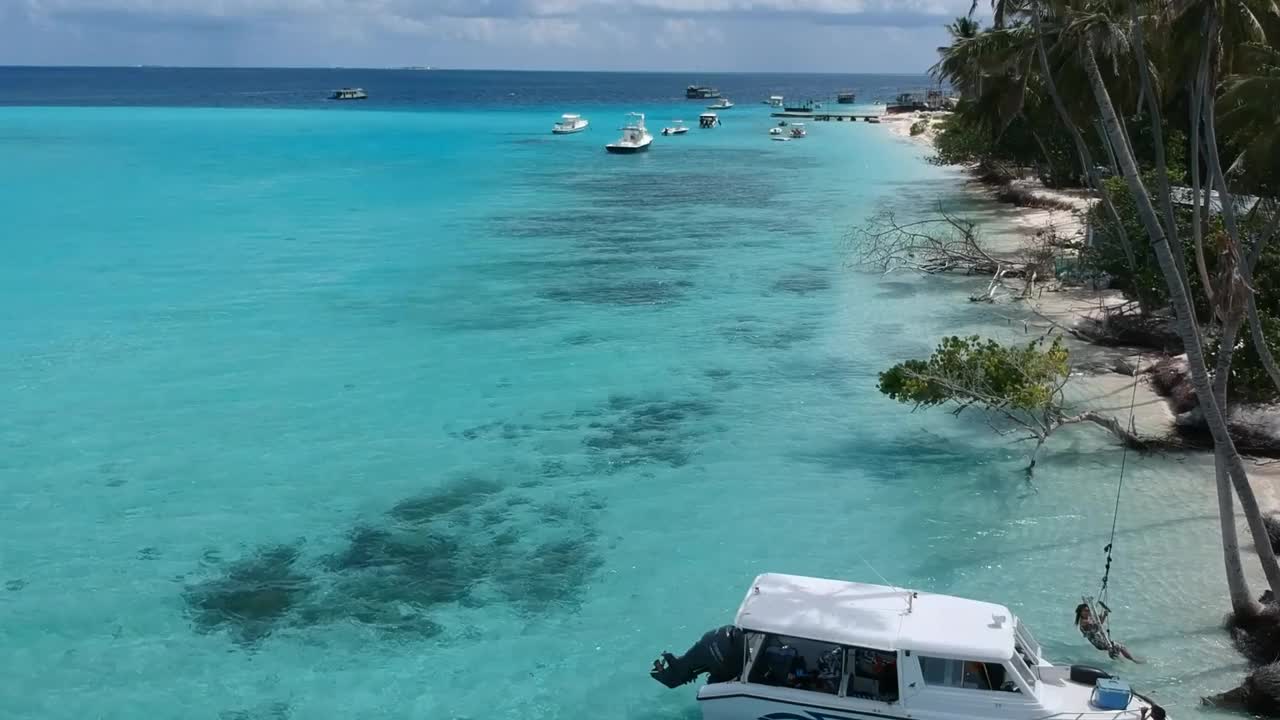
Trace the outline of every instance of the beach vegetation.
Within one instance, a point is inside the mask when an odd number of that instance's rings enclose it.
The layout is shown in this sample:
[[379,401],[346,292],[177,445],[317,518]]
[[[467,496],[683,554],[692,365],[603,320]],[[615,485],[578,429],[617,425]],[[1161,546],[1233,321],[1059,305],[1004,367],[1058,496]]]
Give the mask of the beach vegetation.
[[1029,478],[1034,470],[1038,451],[1055,431],[1070,424],[1091,423],[1103,428],[1124,442],[1136,447],[1145,447],[1145,443],[1113,418],[1093,411],[1069,412],[1062,392],[1070,373],[1069,353],[1060,336],[1044,337],[1022,344],[1005,344],[975,335],[968,337],[945,337],[927,359],[913,359],[896,364],[879,375],[878,390],[890,398],[920,408],[948,406],[956,416],[968,412],[981,414],[997,432],[1019,434],[1034,443],[1026,470]]
[[[1271,254],[1280,228],[1280,125],[1274,99],[1280,96],[1280,7],[1269,0],[1221,0],[1173,3],[1155,0],[993,0],[993,26],[960,38],[941,50],[934,74],[966,95],[938,142],[944,148],[952,131],[987,127],[991,144],[980,151],[1025,175],[1036,165],[1011,129],[1020,118],[1029,119],[1038,137],[1062,132],[1069,140],[1074,172],[1064,174],[1090,189],[1097,200],[1087,258],[1139,301],[1144,312],[1165,316],[1181,344],[1198,417],[1213,440],[1218,512],[1228,593],[1235,618],[1260,618],[1245,575],[1236,528],[1237,502],[1257,552],[1257,560],[1273,595],[1280,593],[1280,568],[1246,467],[1227,421],[1229,397],[1272,395],[1280,385],[1273,347],[1278,305]],[[1261,655],[1280,656],[1278,630]],[[978,146],[971,137],[967,144],[978,158]]]

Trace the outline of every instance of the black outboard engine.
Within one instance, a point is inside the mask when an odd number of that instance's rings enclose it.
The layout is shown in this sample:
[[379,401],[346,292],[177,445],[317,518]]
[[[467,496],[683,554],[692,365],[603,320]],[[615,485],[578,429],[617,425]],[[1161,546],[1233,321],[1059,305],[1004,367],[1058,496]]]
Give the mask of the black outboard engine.
[[655,661],[650,673],[653,678],[669,688],[675,688],[694,680],[702,673],[708,673],[708,683],[717,683],[736,679],[742,671],[745,650],[743,633],[738,627],[727,625],[708,632],[681,656],[677,657],[668,652],[663,652],[661,658]]
[[1070,681],[1075,683],[1082,684],[1089,686],[1094,686],[1098,679],[1112,678],[1113,676],[1106,671],[1092,666],[1084,665],[1071,665],[1069,677]]

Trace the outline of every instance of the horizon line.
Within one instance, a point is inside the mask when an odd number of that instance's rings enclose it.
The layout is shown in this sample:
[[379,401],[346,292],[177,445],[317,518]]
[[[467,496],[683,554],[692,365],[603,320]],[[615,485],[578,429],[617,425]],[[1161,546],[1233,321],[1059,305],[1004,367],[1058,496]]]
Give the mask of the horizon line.
[[929,76],[928,71],[910,72],[860,72],[804,71],[708,70],[616,70],[476,68],[443,67],[427,65],[372,66],[250,65],[177,65],[155,64],[10,64],[0,63],[0,69],[157,69],[180,70],[305,70],[328,71],[403,71],[426,72],[494,72],[517,73],[608,74],[673,74],[706,75],[782,75],[893,76],[912,77]]

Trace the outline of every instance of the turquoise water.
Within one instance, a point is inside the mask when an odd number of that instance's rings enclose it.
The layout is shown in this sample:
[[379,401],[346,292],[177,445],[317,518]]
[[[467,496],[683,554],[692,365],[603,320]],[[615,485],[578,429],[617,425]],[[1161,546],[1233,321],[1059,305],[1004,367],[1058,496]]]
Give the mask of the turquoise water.
[[[0,108],[0,298],[0,648],[0,718],[696,718],[693,687],[670,692],[645,676],[657,651],[682,650],[705,630],[728,621],[753,575],[768,570],[902,584],[1008,603],[1032,625],[1054,660],[1109,665],[1074,633],[1070,615],[1079,595],[1097,590],[1120,452],[1085,429],[1053,440],[1032,490],[1022,482],[1023,451],[977,422],[895,406],[875,393],[875,374],[896,359],[927,352],[942,334],[989,329],[999,313],[964,302],[964,282],[864,275],[848,269],[844,231],[883,203],[911,213],[940,198],[958,204],[956,173],[924,163],[919,149],[870,124],[812,124],[804,142],[769,143],[765,109],[743,105],[725,114],[724,128],[657,140],[648,155],[616,158],[601,151],[627,107],[598,105],[585,134],[552,138],[548,127],[568,107],[478,112],[417,112],[132,108]],[[1173,456],[1130,459],[1112,588],[1116,635],[1150,663],[1121,669],[1180,717],[1194,714],[1197,695],[1231,686],[1243,668],[1216,627],[1225,604],[1209,462]],[[652,129],[696,107],[647,105]]]

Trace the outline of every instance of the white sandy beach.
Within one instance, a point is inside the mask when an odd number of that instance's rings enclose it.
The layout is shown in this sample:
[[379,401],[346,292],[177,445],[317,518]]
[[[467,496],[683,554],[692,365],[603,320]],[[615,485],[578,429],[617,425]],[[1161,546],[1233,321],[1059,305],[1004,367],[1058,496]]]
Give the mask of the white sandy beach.
[[[1135,390],[1133,378],[1114,369],[1121,365],[1138,366],[1140,373],[1163,357],[1157,352],[1135,348],[1111,347],[1088,343],[1064,332],[1072,357],[1074,373],[1065,390],[1069,403],[1109,414],[1126,423],[1132,411],[1133,428],[1142,436],[1167,437],[1175,432],[1175,413],[1144,376],[1140,376]],[[1053,190],[1030,178],[1014,182],[1014,186],[1075,207],[1071,211],[1021,207],[995,201],[991,188],[975,180],[964,183],[966,189],[979,198],[984,210],[999,215],[999,221],[981,226],[983,243],[993,252],[1013,256],[1033,241],[1037,233],[1051,232],[1064,239],[1082,241],[1086,230],[1086,214],[1093,201],[1086,190]],[[1119,291],[1060,285],[1055,280],[1038,286],[1032,298],[1026,303],[1018,298],[1023,288],[1021,279],[1007,282],[1003,302],[1018,303],[1010,306],[1010,317],[1026,316],[1021,332],[1039,334],[1057,327],[1073,328],[1126,301]],[[931,148],[939,128],[939,119],[948,113],[917,113],[884,116],[881,123],[895,137]],[[1257,462],[1251,469],[1251,481],[1265,511],[1280,510],[1280,463]],[[925,132],[911,136],[910,127],[923,119],[930,122]],[[998,332],[1007,333],[1009,328],[997,325]]]

